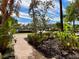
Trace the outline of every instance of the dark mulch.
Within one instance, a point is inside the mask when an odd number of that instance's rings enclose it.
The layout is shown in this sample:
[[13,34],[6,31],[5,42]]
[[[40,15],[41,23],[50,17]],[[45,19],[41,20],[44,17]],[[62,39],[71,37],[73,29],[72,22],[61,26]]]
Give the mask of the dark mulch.
[[29,42],[32,46],[42,53],[43,53],[44,56],[48,58],[56,57],[54,58],[58,59],[79,59],[79,52],[74,50],[72,50],[62,49],[60,46],[60,42],[56,39],[48,38],[48,39],[40,43],[36,42],[30,41]]

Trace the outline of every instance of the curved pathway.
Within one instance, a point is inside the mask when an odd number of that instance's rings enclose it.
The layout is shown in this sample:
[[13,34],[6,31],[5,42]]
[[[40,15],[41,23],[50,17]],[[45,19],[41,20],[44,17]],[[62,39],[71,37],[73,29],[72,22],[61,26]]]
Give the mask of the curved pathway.
[[27,37],[27,34],[15,34],[14,37],[16,40],[16,42],[14,46],[15,55],[15,59],[47,59],[38,52],[30,45],[29,45],[27,41],[23,39]]

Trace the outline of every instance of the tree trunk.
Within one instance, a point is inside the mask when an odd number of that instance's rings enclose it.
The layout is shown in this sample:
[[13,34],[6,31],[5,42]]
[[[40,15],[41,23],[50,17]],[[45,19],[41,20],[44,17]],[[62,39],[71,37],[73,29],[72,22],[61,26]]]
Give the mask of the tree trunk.
[[73,20],[73,30],[75,33],[75,20]]
[[60,17],[61,27],[61,31],[63,31],[63,15],[62,4],[62,0],[59,0],[60,4]]
[[35,33],[37,32],[36,21],[35,15],[34,8],[32,9],[33,13],[33,29]]

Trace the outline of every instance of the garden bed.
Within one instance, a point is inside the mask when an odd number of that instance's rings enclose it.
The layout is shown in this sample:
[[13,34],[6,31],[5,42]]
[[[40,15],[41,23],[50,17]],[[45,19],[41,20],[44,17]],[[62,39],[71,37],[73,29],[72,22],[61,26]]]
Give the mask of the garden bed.
[[48,37],[48,38],[43,40],[40,42],[34,41],[29,39],[28,41],[29,43],[30,44],[36,49],[44,55],[45,57],[50,58],[55,57],[57,59],[79,59],[79,49],[70,49],[69,47],[69,49],[62,47],[61,42],[57,39],[53,37]]

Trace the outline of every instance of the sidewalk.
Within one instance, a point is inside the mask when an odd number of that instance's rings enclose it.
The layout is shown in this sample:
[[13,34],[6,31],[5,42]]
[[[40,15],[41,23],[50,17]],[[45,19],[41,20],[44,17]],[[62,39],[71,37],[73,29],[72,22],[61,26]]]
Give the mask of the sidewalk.
[[43,56],[41,55],[43,54],[41,54],[35,50],[32,46],[29,45],[27,41],[26,41],[23,39],[27,37],[27,34],[15,34],[14,37],[15,35],[16,42],[14,46],[15,55],[15,59],[48,59]]

